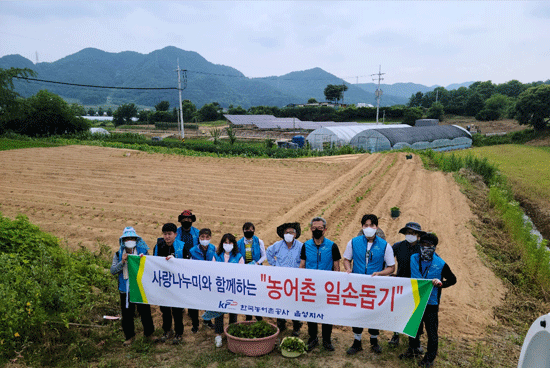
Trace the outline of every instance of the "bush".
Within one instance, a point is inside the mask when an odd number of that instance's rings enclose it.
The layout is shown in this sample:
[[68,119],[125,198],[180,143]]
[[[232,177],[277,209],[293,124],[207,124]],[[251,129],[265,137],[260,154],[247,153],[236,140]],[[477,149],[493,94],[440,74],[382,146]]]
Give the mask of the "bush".
[[[24,216],[20,214],[14,221],[0,215],[0,272],[2,276],[0,287],[0,340],[2,344],[0,351],[0,358],[5,361],[26,346],[28,352],[39,354],[41,349],[55,341],[56,345],[68,345],[74,342],[67,333],[69,322],[86,323],[110,310],[111,306],[115,304],[116,280],[105,271],[108,266],[108,259],[101,254],[95,255],[84,249],[75,253],[71,253],[59,247],[59,239],[41,231]],[[56,359],[50,355],[42,359]],[[65,354],[65,349],[60,349],[59,354]]]

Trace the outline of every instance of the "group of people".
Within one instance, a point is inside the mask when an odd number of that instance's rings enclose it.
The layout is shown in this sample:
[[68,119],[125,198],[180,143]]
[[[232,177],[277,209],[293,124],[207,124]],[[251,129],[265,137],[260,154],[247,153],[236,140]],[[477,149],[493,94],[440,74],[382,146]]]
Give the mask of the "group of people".
[[[266,260],[271,266],[280,267],[313,269],[329,271],[340,271],[340,260],[343,256],[344,272],[376,276],[394,276],[432,280],[433,286],[417,337],[409,337],[408,349],[398,357],[402,360],[424,356],[419,362],[420,366],[431,367],[438,351],[438,314],[441,290],[456,283],[456,278],[446,263],[435,251],[439,241],[435,234],[422,231],[421,226],[415,222],[409,222],[398,232],[406,237],[392,246],[385,239],[385,234],[378,226],[378,217],[372,214],[364,215],[361,220],[362,228],[358,235],[349,241],[342,256],[337,244],[325,237],[327,226],[326,220],[321,217],[315,217],[310,221],[311,238],[304,243],[300,242],[301,228],[299,223],[285,223],[277,227],[277,234],[281,239],[266,249],[263,241],[256,236],[254,224],[247,222],[242,226],[243,236],[238,241],[232,233],[223,234],[217,247],[211,244],[212,232],[209,228],[197,229],[193,225],[197,218],[190,210],[185,210],[178,217],[179,227],[172,223],[165,223],[162,228],[162,238],[158,238],[151,255],[169,258],[175,258],[254,265],[262,265]],[[119,239],[119,249],[113,256],[111,272],[118,276],[123,329],[126,339],[123,345],[130,345],[135,338],[134,321],[135,308],[137,308],[142,321],[145,338],[153,340],[154,326],[149,305],[131,303],[129,298],[127,254],[148,255],[148,246],[132,227],[126,227]],[[180,343],[184,329],[182,308],[161,306],[163,335],[154,341]],[[204,325],[215,330],[215,347],[221,347],[225,316],[219,312],[205,312],[202,317]],[[308,322],[308,335],[307,350],[311,352],[318,344],[318,323]],[[321,330],[322,344],[326,351],[335,351],[331,338],[332,324],[322,324]],[[354,341],[346,353],[352,355],[363,350],[361,341],[363,328],[353,327]],[[369,328],[371,350],[378,354],[383,351],[378,340],[379,330]],[[192,323],[192,333],[199,332],[199,310],[187,309]],[[420,336],[425,328],[427,332],[428,342],[425,354],[420,344]],[[292,324],[292,336],[298,336],[303,322],[294,320]],[[388,345],[399,346],[399,334],[395,332]],[[277,318],[278,328],[282,331],[286,330],[286,320]],[[237,315],[229,313],[229,323],[237,322]],[[251,320],[253,316],[246,316],[246,320]]]

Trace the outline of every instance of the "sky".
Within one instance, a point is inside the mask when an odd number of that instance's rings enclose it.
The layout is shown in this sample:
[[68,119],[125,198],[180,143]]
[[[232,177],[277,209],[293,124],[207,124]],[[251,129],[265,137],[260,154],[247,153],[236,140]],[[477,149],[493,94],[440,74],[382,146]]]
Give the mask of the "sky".
[[[523,83],[550,79],[550,2],[542,1],[181,1],[0,1],[0,56],[19,54],[34,62],[53,62],[88,47],[110,52],[134,51],[145,54],[169,46],[196,52],[212,63],[233,67],[248,77],[280,76],[292,72],[318,67],[351,83],[371,83],[381,67],[383,82],[389,84],[411,82],[429,86],[489,80],[497,84],[516,79]],[[184,69],[192,70],[192,66],[180,65]]]

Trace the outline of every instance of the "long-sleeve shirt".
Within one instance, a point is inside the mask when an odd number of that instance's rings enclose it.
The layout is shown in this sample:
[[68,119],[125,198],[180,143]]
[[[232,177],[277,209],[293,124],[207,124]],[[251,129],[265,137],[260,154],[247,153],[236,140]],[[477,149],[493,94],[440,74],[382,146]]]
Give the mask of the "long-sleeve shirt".
[[274,244],[267,248],[266,253],[267,259],[270,265],[280,267],[285,267],[298,268],[300,263],[300,256],[303,243],[295,239],[294,240],[292,246],[289,248],[284,240],[277,241]]

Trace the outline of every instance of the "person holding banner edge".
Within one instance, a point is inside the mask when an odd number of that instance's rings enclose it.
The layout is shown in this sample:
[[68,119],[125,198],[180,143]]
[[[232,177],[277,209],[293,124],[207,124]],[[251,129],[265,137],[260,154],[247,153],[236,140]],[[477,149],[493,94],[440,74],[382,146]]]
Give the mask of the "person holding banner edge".
[[118,287],[120,296],[120,300],[122,319],[122,326],[125,337],[124,346],[128,346],[132,344],[135,338],[134,314],[136,306],[140,315],[145,337],[150,340],[154,331],[154,325],[151,313],[150,305],[146,304],[133,303],[129,301],[129,283],[128,264],[127,262],[129,254],[140,255],[147,255],[149,248],[143,239],[139,237],[133,227],[126,227],[123,231],[122,235],[119,239],[119,250],[114,254],[110,271],[114,275],[118,275]]
[[[177,226],[172,223],[167,223],[163,225],[162,230],[163,238],[158,238],[153,253],[154,256],[166,257],[166,260],[176,257],[177,258],[183,258],[182,252],[185,244],[177,239]],[[184,329],[183,320],[183,308],[160,306],[163,322],[162,326],[164,333],[157,341],[164,342],[171,338],[175,331],[172,342],[175,345],[181,343],[181,341]],[[174,323],[174,331],[172,329],[172,318]]]
[[[312,238],[305,242],[301,251],[301,255],[300,268],[324,270],[329,271],[340,271],[339,261],[341,257],[339,249],[336,243],[324,237],[327,228],[327,224],[325,219],[321,217],[314,217],[310,223],[310,228],[312,232]],[[318,324],[314,322],[308,322],[308,327],[309,339],[307,345],[307,351],[309,352],[318,345]],[[322,331],[323,347],[328,351],[335,351],[331,341],[332,324],[322,324]]]
[[[227,233],[222,236],[222,237],[218,246],[217,250],[212,259],[212,261],[219,262],[233,263],[244,264],[244,257],[239,252],[236,239],[233,234]],[[214,321],[216,335],[215,340],[215,347],[222,347],[222,336],[224,329],[224,314],[215,317],[215,323]],[[229,313],[229,324],[237,322],[237,314]]]
[[[418,365],[422,367],[432,367],[438,351],[438,314],[442,288],[446,288],[456,284],[456,277],[451,270],[447,263],[435,253],[436,247],[438,244],[438,237],[432,233],[426,233],[420,237],[419,241],[420,249],[420,253],[413,254],[410,261],[411,273],[411,278],[424,279],[431,279],[434,286],[431,293],[421,322],[425,325],[428,338],[427,351],[423,358]],[[420,345],[420,328],[415,339],[409,340],[409,346],[406,352],[399,356],[400,359],[412,358],[416,357],[415,351]]]
[[[250,222],[244,223],[242,228],[244,237],[237,242],[239,249],[239,253],[243,256],[245,264],[252,265],[262,265],[266,258],[266,254],[264,242],[255,235],[255,228],[254,224]],[[252,320],[252,315],[246,315],[245,320],[248,321]],[[260,321],[264,319],[260,316],[256,316],[256,320]]]
[[[362,217],[361,222],[363,230],[363,234],[354,238],[348,242],[343,256],[344,260],[344,267],[347,273],[354,273],[375,276],[388,276],[394,272],[395,268],[395,261],[392,247],[383,239],[376,235],[378,224],[378,219],[376,215],[372,214],[367,214]],[[353,327],[354,339],[352,346],[347,350],[347,354],[352,355],[362,350],[361,336],[364,328],[357,327]],[[378,354],[383,352],[378,342],[379,329],[368,329],[370,337],[371,350]]]
[[[303,244],[296,239],[301,235],[301,228],[299,223],[285,223],[277,227],[277,235],[283,239],[274,243],[274,244],[267,248],[266,253],[267,259],[270,265],[277,267],[283,267],[298,268],[300,265],[300,257]],[[292,335],[297,337],[303,324],[301,321],[293,320],[293,328]],[[286,330],[286,320],[278,318],[277,321],[277,326],[281,332]]]
[[[408,222],[404,227],[399,230],[399,233],[405,235],[405,240],[393,244],[392,248],[394,252],[394,255],[397,261],[397,270],[394,276],[401,277],[410,278],[411,273],[410,266],[410,258],[412,254],[420,253],[420,249],[418,239],[425,233],[421,228],[420,224],[413,222]],[[391,347],[397,347],[399,344],[399,333],[395,332],[388,344]],[[423,349],[419,346],[415,352],[419,355],[423,353]],[[410,336],[409,339],[413,339]]]

